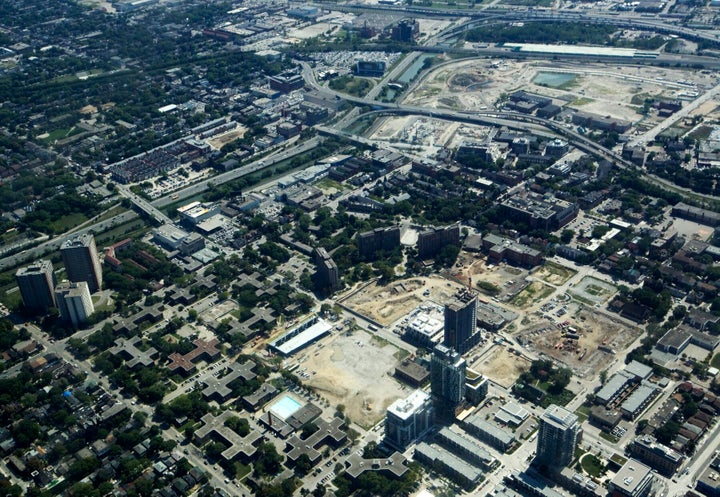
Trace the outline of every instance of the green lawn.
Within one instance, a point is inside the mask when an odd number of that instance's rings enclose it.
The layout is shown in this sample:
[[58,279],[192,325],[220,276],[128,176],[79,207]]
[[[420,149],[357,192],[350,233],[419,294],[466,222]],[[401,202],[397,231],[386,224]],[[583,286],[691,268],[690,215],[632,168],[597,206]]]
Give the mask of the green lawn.
[[592,454],[587,454],[582,457],[581,462],[582,469],[589,475],[596,477],[601,476],[604,472],[605,468],[601,460]]
[[517,295],[510,303],[521,308],[544,299],[553,293],[555,289],[538,281],[534,281]]
[[582,423],[586,421],[589,417],[590,413],[590,406],[583,404],[575,411],[575,414],[580,418],[580,422]]
[[238,461],[233,464],[235,472],[235,477],[237,480],[241,480],[247,476],[251,472],[252,468],[250,465],[245,465]]
[[620,439],[617,437],[609,433],[602,431],[600,433],[600,437],[614,444],[617,444]]
[[89,219],[83,214],[81,213],[74,213],[62,217],[49,224],[55,233],[62,233],[83,223]]
[[41,139],[47,143],[52,143],[56,141],[56,140],[60,140],[81,132],[82,132],[82,129],[73,126],[69,128],[62,128],[54,130],[48,133],[47,137]]
[[328,178],[324,178],[316,183],[315,186],[321,189],[331,189],[333,188],[340,191],[344,190],[349,187],[347,187],[341,183],[334,180]]
[[720,370],[720,353],[719,353],[714,356],[713,357],[710,363],[711,368],[712,367],[719,368]]

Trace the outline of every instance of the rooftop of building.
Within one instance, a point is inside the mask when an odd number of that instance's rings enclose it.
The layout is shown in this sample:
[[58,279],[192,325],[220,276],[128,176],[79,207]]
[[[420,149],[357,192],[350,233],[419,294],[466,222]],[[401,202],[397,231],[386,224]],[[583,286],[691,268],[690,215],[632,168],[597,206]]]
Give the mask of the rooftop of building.
[[388,413],[393,415],[401,419],[407,419],[415,413],[415,412],[429,401],[430,395],[421,390],[416,390],[407,397],[403,399],[399,399],[392,403],[387,409]]
[[541,417],[543,421],[552,423],[564,428],[568,428],[578,423],[578,417],[572,412],[558,405],[552,404],[546,410]]
[[612,479],[612,485],[622,490],[625,495],[633,495],[641,485],[645,483],[647,478],[651,475],[652,471],[650,467],[634,459],[629,459],[621,468]]

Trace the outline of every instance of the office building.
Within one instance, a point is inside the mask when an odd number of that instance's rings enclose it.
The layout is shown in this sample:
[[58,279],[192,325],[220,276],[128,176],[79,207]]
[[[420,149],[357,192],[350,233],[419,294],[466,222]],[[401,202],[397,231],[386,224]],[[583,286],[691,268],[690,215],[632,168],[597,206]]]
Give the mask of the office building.
[[683,463],[684,457],[676,451],[657,442],[656,439],[648,435],[644,435],[635,439],[628,446],[628,452],[634,457],[650,466],[660,473],[669,477],[673,475]]
[[22,298],[25,309],[30,312],[36,313],[43,313],[49,308],[55,306],[55,298],[54,293],[55,279],[52,262],[45,260],[40,260],[28,266],[20,269],[16,272],[16,279]]
[[340,284],[339,272],[336,264],[328,253],[324,248],[320,247],[315,249],[315,259],[317,267],[317,275],[319,286],[323,292],[331,293],[339,288]]
[[94,237],[88,233],[66,241],[61,245],[60,249],[68,280],[75,282],[79,282],[83,281],[87,283],[90,293],[94,293],[102,288],[102,271],[95,243]]
[[386,68],[386,62],[377,60],[360,60],[356,62],[355,73],[357,76],[374,77],[381,77],[384,75]]
[[458,353],[463,354],[479,342],[481,335],[477,330],[477,299],[475,294],[471,290],[463,289],[455,295],[451,301],[445,305],[444,312],[444,346],[454,348]]
[[553,404],[548,407],[540,419],[539,426],[537,453],[535,462],[550,469],[558,471],[567,466],[574,459],[574,452],[581,437],[580,423],[576,415],[564,408]]
[[74,328],[77,327],[86,321],[89,316],[94,312],[94,308],[88,284],[84,281],[76,282],[63,281],[55,287],[55,296],[61,319],[72,324]]
[[301,74],[295,71],[290,70],[274,76],[268,76],[267,79],[269,86],[272,90],[278,91],[284,93],[289,93],[293,91],[301,89],[304,85],[304,81]]
[[456,351],[443,345],[436,345],[432,354],[430,374],[431,382],[431,392],[437,403],[438,414],[454,416],[455,410],[464,400],[466,387],[466,362]]
[[634,459],[629,459],[616,474],[609,484],[608,489],[612,497],[647,497],[651,492],[654,479],[651,468]]
[[430,396],[422,390],[416,390],[404,399],[398,399],[387,408],[385,424],[385,442],[392,447],[402,451],[411,443],[426,433],[432,428],[434,420],[434,412]]

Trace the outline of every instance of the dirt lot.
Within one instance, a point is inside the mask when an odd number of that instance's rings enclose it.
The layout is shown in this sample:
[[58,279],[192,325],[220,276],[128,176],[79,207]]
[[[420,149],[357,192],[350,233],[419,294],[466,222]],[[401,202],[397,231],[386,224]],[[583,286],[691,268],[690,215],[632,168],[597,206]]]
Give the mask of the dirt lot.
[[350,335],[344,334],[335,335],[316,346],[311,347],[300,364],[308,373],[317,372],[305,382],[333,405],[345,404],[347,415],[355,422],[364,427],[370,427],[377,423],[385,414],[387,407],[397,399],[408,395],[410,391],[393,378],[394,368],[398,361],[395,353],[399,350],[391,345],[379,342],[366,332],[356,331]]
[[487,354],[470,364],[470,367],[476,371],[490,378],[495,382],[508,389],[515,382],[522,371],[529,369],[530,364],[528,360],[511,353],[504,347],[499,345],[494,345]]
[[528,316],[529,320],[528,326],[516,338],[532,349],[555,359],[574,369],[578,375],[596,374],[606,367],[612,359],[611,353],[601,351],[597,347],[605,347],[618,351],[623,350],[641,334],[640,330],[626,325],[593,309],[585,307],[579,310],[577,304],[568,304],[569,312],[555,321],[561,323],[567,322],[566,332],[572,326],[580,337],[577,341],[563,336],[564,332],[548,319]]
[[[478,59],[442,65],[431,73],[404,99],[403,103],[431,107],[448,107],[460,110],[491,109],[504,93],[509,93],[521,89],[553,98],[559,104],[568,104],[573,108],[623,119],[636,121],[643,118],[640,111],[645,98],[682,98],[697,87],[700,92],[714,84],[713,76],[703,74],[698,71],[669,68],[651,68],[644,66],[618,66],[610,64],[565,64],[560,62],[550,65],[542,61],[527,61],[484,59]],[[563,73],[576,76],[563,84],[552,85],[536,83],[538,75],[544,73]],[[678,81],[691,81],[691,85],[679,84]]]
[[217,150],[218,150],[228,143],[238,139],[242,138],[247,130],[247,128],[243,126],[240,126],[226,133],[217,136],[207,141],[210,146]]
[[481,293],[483,293],[481,288],[476,284],[481,281],[490,283],[496,286],[501,292],[496,296],[500,300],[511,298],[522,290],[526,284],[525,278],[529,273],[526,269],[518,268],[504,264],[488,264],[485,256],[477,257],[467,252],[461,252],[457,261],[461,266],[453,276],[460,282],[467,282],[468,278],[472,278],[473,287]]
[[383,287],[375,282],[343,301],[343,304],[377,322],[387,326],[402,318],[425,300],[430,300],[439,304],[443,304],[451,298],[462,285],[440,277],[423,277],[396,281]]
[[538,278],[552,285],[559,286],[565,283],[578,272],[551,262],[546,262],[545,264],[537,269],[532,273],[534,277]]

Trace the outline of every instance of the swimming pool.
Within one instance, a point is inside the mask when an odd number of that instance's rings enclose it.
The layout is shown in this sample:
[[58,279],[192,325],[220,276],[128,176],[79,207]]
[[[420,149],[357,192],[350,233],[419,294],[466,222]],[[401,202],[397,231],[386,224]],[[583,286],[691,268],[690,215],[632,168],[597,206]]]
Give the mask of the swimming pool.
[[302,404],[289,395],[286,394],[271,406],[270,409],[272,412],[284,420],[288,418],[302,407]]

